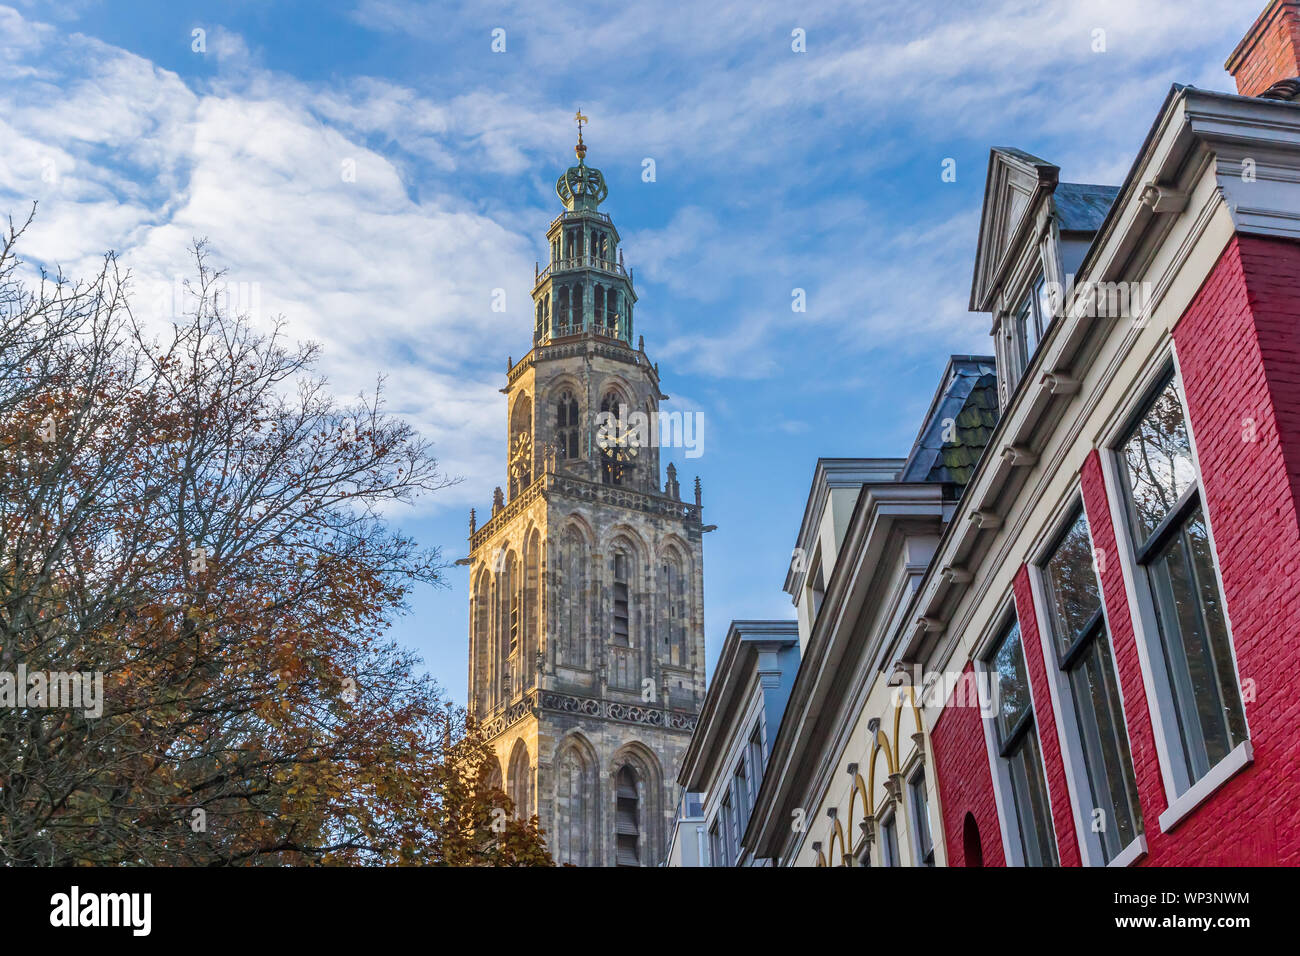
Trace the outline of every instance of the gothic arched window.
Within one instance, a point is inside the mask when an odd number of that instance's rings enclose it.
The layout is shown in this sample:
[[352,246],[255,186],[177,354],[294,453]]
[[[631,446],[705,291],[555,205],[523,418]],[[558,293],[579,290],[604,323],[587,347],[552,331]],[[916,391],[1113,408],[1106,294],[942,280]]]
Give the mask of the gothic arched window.
[[483,784],[487,790],[503,790],[503,777],[500,762],[495,756],[491,756],[483,772],[484,774]]
[[586,618],[587,600],[587,550],[585,540],[577,528],[570,526],[564,533],[556,554],[557,596],[559,611],[560,638],[558,647],[562,663],[575,667],[587,667],[587,642],[588,632]]
[[595,857],[599,803],[599,786],[596,771],[597,765],[594,753],[582,738],[575,736],[567,740],[555,762],[555,830],[553,852],[556,864],[594,865],[599,862]]
[[571,319],[572,331],[579,331],[585,327],[584,294],[583,284],[577,284],[572,288],[571,303]]
[[474,597],[473,608],[474,646],[472,656],[475,671],[474,682],[475,709],[489,707],[490,653],[490,621],[491,615],[490,574],[484,569],[479,575]]
[[612,560],[613,581],[612,638],[614,643],[623,646],[630,646],[631,640],[630,622],[631,618],[630,557],[628,553],[620,549],[615,551]]
[[508,794],[513,805],[515,816],[519,819],[526,820],[532,815],[533,795],[532,769],[527,747],[522,740],[517,740],[511,754],[507,776]]
[[511,698],[513,688],[510,657],[514,654],[518,643],[520,619],[520,603],[517,561],[516,555],[512,552],[505,556],[497,581],[499,607],[496,666],[494,696],[499,703]]
[[606,324],[605,307],[605,290],[603,286],[599,285],[595,285],[593,298],[594,302],[594,325],[598,330],[602,330]]
[[578,459],[579,408],[577,400],[571,391],[566,389],[560,395],[556,402],[555,440],[557,457],[566,460]]
[[540,575],[540,533],[535,529],[530,535],[524,549],[523,574],[524,613],[522,623],[522,663],[525,688],[536,686],[539,650],[538,637],[541,602]]
[[687,606],[686,597],[686,578],[684,563],[675,550],[670,550],[666,555],[663,567],[663,596],[666,612],[665,654],[668,662],[677,666],[684,666],[686,659]]
[[630,766],[625,765],[618,773],[616,780],[616,818],[615,823],[616,845],[615,866],[640,866],[639,845],[639,799],[636,775]]

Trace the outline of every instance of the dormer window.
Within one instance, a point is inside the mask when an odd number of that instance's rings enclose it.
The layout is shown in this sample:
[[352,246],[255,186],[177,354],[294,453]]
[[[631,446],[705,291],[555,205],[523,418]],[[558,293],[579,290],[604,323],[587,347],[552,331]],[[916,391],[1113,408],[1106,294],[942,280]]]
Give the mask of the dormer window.
[[1047,294],[1044,275],[1041,270],[1015,311],[1013,318],[1014,330],[1020,350],[1021,374],[1029,366],[1040,342],[1052,320],[1052,308]]

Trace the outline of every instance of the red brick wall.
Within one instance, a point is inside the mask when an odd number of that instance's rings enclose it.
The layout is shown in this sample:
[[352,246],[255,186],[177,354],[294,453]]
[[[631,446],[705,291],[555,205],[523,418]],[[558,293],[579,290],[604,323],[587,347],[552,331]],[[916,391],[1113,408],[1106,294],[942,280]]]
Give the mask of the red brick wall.
[[1173,332],[1203,483],[1203,497],[1214,537],[1240,675],[1254,682],[1256,699],[1245,704],[1256,760],[1169,833],[1161,833],[1157,817],[1167,806],[1123,579],[1115,562],[1116,538],[1097,452],[1088,457],[1082,472],[1083,495],[1096,549],[1107,554],[1101,576],[1149,847],[1148,865],[1300,864],[1300,700],[1289,689],[1300,662],[1300,539],[1295,502],[1300,450],[1300,246],[1284,241],[1241,237],[1231,241]]
[[979,827],[984,866],[1005,866],[1005,861],[981,715],[977,707],[959,706],[955,699],[961,687],[972,679],[973,665],[968,662],[963,672],[963,681],[957,685],[930,734],[930,742],[942,812],[948,862],[949,866],[965,866],[963,831],[966,814],[970,811]]
[[1300,245],[1282,240],[1239,237],[1230,242],[1194,301],[1173,331],[1223,585],[1241,679],[1255,684],[1255,700],[1244,705],[1256,757],[1254,766],[1238,776],[1153,851],[1153,863],[1300,863],[1300,698],[1292,690],[1300,663],[1300,539],[1295,496],[1300,476]]
[[1014,581],[1014,597],[1029,678],[1033,693],[1035,722],[1044,763],[1060,863],[1064,866],[1080,866],[1081,861],[1060,744],[1034,604],[1028,567],[1022,565]]

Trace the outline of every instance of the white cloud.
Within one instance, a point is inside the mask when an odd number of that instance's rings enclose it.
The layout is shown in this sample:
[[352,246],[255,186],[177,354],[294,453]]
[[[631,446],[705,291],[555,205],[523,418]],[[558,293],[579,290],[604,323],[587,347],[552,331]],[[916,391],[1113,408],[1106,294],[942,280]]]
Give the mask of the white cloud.
[[[512,341],[527,342],[530,308],[527,266],[532,243],[456,197],[413,198],[395,163],[354,135],[364,116],[378,130],[420,114],[430,135],[445,126],[436,109],[384,84],[362,84],[358,105],[338,92],[315,96],[299,84],[256,73],[244,85],[227,76],[210,93],[192,91],[175,75],[129,53],[78,35],[60,37],[6,10],[0,20],[7,35],[28,39],[14,48],[40,53],[47,65],[44,75],[20,81],[5,97],[0,158],[4,203],[15,212],[40,199],[40,212],[23,250],[29,260],[62,265],[69,274],[89,274],[108,248],[133,272],[138,305],[148,314],[158,289],[191,272],[187,248],[194,237],[210,239],[213,262],[227,268],[229,282],[256,284],[261,322],[281,313],[290,320],[290,336],[322,342],[322,369],[341,398],[372,387],[377,374],[386,374],[388,402],[435,442],[447,472],[475,476],[495,473],[499,449],[485,441],[504,415],[499,366],[483,367]],[[246,70],[251,59],[241,39],[218,30],[216,50]],[[493,289],[504,287],[511,310],[504,314],[490,311]],[[464,486],[446,493],[441,504],[469,500]],[[387,118],[366,111],[377,104],[388,104]],[[345,161],[355,165],[355,182],[343,175]],[[341,129],[322,119],[320,113],[340,119]]]

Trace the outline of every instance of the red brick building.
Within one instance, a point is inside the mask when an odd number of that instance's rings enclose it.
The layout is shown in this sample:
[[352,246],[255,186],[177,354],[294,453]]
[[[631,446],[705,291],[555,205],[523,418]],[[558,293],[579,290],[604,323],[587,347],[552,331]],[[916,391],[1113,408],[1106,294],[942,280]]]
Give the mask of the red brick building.
[[[942,623],[917,633],[910,655],[932,668],[985,670],[1000,699],[987,713],[948,705],[933,717],[931,744],[950,864],[1298,864],[1300,856],[1300,701],[1292,690],[1300,654],[1300,129],[1300,4],[1274,0],[1226,63],[1240,96],[1174,87],[1096,232],[1065,230],[1077,189],[1062,204],[1054,167],[1015,151],[993,151],[971,308],[992,313],[1004,394],[1002,419],[966,496],[967,519],[952,522],[917,596],[918,617]],[[936,571],[943,566],[962,566],[973,583],[953,587]]]
[[955,357],[908,459],[820,462],[814,487],[786,587],[798,610],[802,660],[743,842],[752,859],[783,865],[1055,865],[1300,864],[1300,698],[1292,690],[1300,664],[1300,14],[1300,2],[1274,0],[1227,61],[1238,95],[1173,86],[1120,187],[1061,182],[1058,166],[1016,148],[991,152],[972,285],[970,310],[989,315],[996,359]]

